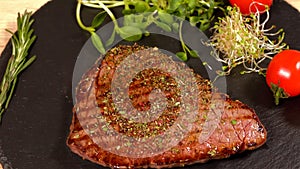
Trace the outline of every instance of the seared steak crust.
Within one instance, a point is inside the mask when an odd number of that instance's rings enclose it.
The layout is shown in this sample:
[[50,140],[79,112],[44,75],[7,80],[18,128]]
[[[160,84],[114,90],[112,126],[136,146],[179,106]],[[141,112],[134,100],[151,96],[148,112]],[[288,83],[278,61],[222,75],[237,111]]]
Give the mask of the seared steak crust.
[[[120,46],[109,51],[101,62],[99,61],[83,76],[78,86],[76,96],[76,104],[73,110],[73,119],[70,128],[70,133],[67,140],[67,144],[73,152],[84,158],[101,165],[113,168],[143,168],[150,167],[157,168],[181,166],[189,164],[206,162],[207,160],[225,158],[231,155],[245,151],[254,149],[264,144],[266,140],[267,133],[264,127],[253,110],[239,101],[234,101],[224,94],[212,92],[212,88],[209,81],[196,74],[195,75],[199,92],[199,109],[197,118],[193,123],[192,129],[184,139],[179,142],[180,143],[167,151],[152,157],[138,158],[124,157],[107,151],[102,148],[91,139],[91,133],[87,134],[77,117],[79,113],[86,120],[94,120],[89,117],[90,112],[94,111],[98,111],[108,119],[113,121],[116,116],[113,114],[103,114],[102,109],[93,108],[95,104],[97,108],[107,106],[105,103],[111,102],[111,97],[109,94],[110,86],[113,75],[118,64],[131,53],[145,48],[134,44],[133,46]],[[132,102],[135,108],[143,110],[147,108],[149,102],[146,98],[153,89],[153,85],[140,85],[145,82],[137,77],[131,84],[129,93],[132,97]],[[207,119],[207,113],[211,111],[222,111],[222,115],[214,132],[203,142],[199,141],[200,134],[203,130],[203,125]],[[132,132],[128,132],[128,129],[139,130],[135,126],[125,125],[121,126],[117,123],[111,123],[111,125],[116,131],[137,137],[142,137],[146,134],[136,134]],[[150,74],[154,76],[164,76],[164,79],[170,79],[170,84],[172,80],[169,75],[156,70],[145,70],[146,74]],[[176,89],[165,91],[167,98],[172,97],[176,99]],[[166,119],[177,118],[170,115],[165,115]],[[171,110],[176,114],[177,110],[174,106]],[[213,96],[214,99],[213,104],[211,99]],[[125,120],[123,124],[129,124]],[[96,98],[96,103],[92,99]],[[158,127],[159,132],[162,129]],[[222,105],[223,107],[215,106]],[[155,119],[152,123],[155,124]]]

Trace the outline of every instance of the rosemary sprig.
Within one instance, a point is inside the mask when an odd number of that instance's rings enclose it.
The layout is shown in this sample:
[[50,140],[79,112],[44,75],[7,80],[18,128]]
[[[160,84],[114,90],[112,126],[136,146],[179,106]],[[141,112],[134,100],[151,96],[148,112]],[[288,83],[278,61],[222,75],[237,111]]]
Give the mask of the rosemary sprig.
[[11,42],[12,44],[12,54],[9,60],[0,85],[0,121],[1,123],[3,113],[7,108],[12,97],[13,93],[18,77],[18,75],[36,59],[36,56],[34,56],[27,58],[29,48],[30,48],[34,41],[35,41],[36,37],[33,33],[34,30],[31,27],[34,21],[31,17],[32,13],[25,11],[23,15],[18,14],[17,21],[17,31],[15,34],[8,30],[6,30],[12,34]]

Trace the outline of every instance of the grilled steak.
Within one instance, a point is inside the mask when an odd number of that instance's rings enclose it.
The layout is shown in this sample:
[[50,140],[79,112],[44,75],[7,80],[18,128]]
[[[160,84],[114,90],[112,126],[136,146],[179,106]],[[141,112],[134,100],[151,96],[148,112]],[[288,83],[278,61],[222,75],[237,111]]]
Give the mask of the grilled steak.
[[[196,74],[194,74],[198,91],[198,106],[195,117],[191,121],[187,121],[191,127],[185,135],[172,147],[160,153],[153,154],[153,156],[143,156],[143,149],[137,145],[131,145],[125,142],[121,145],[116,146],[119,142],[119,137],[112,133],[110,137],[106,137],[109,128],[129,137],[136,138],[151,138],[167,131],[174,124],[176,119],[180,116],[180,106],[182,98],[179,94],[177,83],[170,74],[156,69],[147,69],[135,76],[130,83],[128,94],[134,108],[140,112],[150,110],[151,104],[149,97],[151,91],[158,88],[163,90],[166,97],[166,104],[169,105],[157,119],[152,119],[146,122],[134,122],[123,116],[124,112],[119,111],[114,108],[112,93],[110,92],[114,74],[118,66],[126,57],[135,52],[140,52],[141,56],[153,53],[159,55],[165,55],[153,48],[144,51],[145,47],[137,45],[129,46],[124,45],[110,50],[102,61],[99,60],[82,78],[77,88],[76,95],[76,103],[73,110],[73,119],[70,128],[70,133],[67,140],[67,144],[72,151],[82,157],[103,166],[114,168],[144,168],[148,167],[159,168],[181,166],[196,163],[202,163],[212,159],[219,159],[248,150],[252,150],[264,144],[266,140],[267,133],[264,127],[253,110],[239,101],[233,101],[226,95],[221,93],[215,92],[209,81]],[[209,120],[213,121],[217,120],[213,132],[206,131],[208,127],[204,125],[210,125]],[[140,153],[141,157],[136,157],[123,154],[129,151],[133,154]],[[220,119],[213,119],[215,114],[217,118],[217,113],[220,113]],[[112,147],[119,151],[108,151]],[[158,95],[152,94],[154,101]],[[171,137],[177,137],[175,131]],[[214,115],[209,117],[209,113]]]

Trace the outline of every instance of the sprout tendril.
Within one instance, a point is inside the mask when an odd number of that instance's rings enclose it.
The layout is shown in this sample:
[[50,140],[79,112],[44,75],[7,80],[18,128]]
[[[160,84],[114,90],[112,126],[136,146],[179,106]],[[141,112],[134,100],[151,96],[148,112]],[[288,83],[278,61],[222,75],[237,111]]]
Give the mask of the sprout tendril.
[[[265,29],[266,25],[269,19],[269,13],[266,9],[266,18],[262,23],[261,20],[260,14],[257,9],[256,13],[249,16],[244,16],[240,13],[239,8],[235,7],[228,7],[227,10],[228,12],[226,16],[222,18],[220,18],[213,28],[214,30],[213,34],[210,39],[208,45],[212,46],[216,48],[219,54],[213,56],[217,59],[217,60],[225,64],[225,69],[218,72],[221,75],[229,75],[232,69],[239,65],[244,65],[242,66],[246,69],[240,73],[242,74],[255,72],[261,74],[265,74],[266,68],[260,65],[267,59],[271,60],[273,55],[278,53],[288,46],[283,42],[284,38],[283,28],[273,33],[269,32],[275,28],[275,26]],[[268,38],[272,36],[278,36],[277,41],[273,41]]]

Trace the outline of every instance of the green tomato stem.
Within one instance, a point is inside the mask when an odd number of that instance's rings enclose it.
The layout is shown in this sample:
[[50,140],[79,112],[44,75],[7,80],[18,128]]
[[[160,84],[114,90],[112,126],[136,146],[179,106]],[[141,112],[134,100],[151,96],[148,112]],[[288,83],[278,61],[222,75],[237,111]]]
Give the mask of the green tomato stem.
[[279,104],[279,100],[282,98],[288,98],[289,96],[284,90],[284,89],[273,83],[271,83],[271,89],[273,93],[275,100],[275,104],[277,105]]

